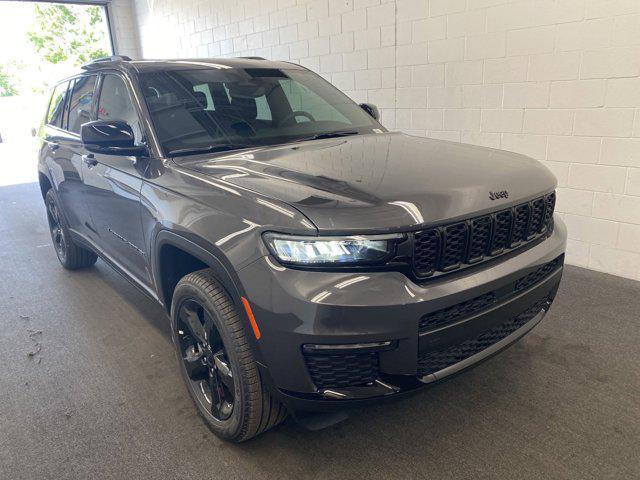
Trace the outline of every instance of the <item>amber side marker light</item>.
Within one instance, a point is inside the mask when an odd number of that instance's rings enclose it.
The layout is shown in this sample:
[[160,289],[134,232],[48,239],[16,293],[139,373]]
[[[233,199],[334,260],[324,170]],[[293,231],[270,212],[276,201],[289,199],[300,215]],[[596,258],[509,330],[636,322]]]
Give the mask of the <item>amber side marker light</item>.
[[261,337],[261,333],[258,326],[252,311],[249,301],[245,297],[241,297],[242,302],[252,327],[255,338],[259,340]]

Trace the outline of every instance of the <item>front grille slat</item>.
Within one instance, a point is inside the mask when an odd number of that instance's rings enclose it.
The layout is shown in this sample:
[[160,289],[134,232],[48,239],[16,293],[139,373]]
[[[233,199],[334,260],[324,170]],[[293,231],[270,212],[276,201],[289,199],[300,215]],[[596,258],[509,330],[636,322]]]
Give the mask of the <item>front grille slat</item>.
[[491,239],[491,229],[492,225],[490,216],[485,216],[474,219],[470,221],[469,238],[469,250],[466,263],[472,264],[482,260],[488,252]]
[[515,249],[520,248],[553,230],[553,213],[555,206],[556,196],[553,192],[546,195],[501,211],[448,225],[438,226],[414,233],[413,270],[417,277],[424,278],[434,275],[464,268],[469,265],[477,264]]
[[545,198],[540,198],[532,201],[531,214],[531,218],[529,226],[528,236],[527,240],[533,238],[544,230],[545,208]]
[[422,276],[427,276],[433,274],[436,270],[438,265],[440,246],[440,232],[436,229],[432,229],[416,233],[415,237],[414,258],[414,268],[417,273]]
[[503,252],[508,245],[510,237],[513,220],[512,211],[510,210],[506,210],[499,212],[492,215],[493,219],[493,232],[490,253],[493,256],[497,255]]
[[510,245],[512,247],[516,246],[526,240],[528,228],[530,213],[529,204],[525,204],[514,207],[514,223],[512,231],[512,235]]
[[463,222],[451,225],[445,228],[442,235],[443,239],[443,250],[441,264],[441,268],[443,271],[447,271],[455,269],[459,267],[463,260],[467,245],[467,239],[468,231],[466,223]]
[[552,218],[556,200],[556,196],[555,191],[545,197],[545,204],[544,227],[545,229],[549,229],[550,225],[552,222]]

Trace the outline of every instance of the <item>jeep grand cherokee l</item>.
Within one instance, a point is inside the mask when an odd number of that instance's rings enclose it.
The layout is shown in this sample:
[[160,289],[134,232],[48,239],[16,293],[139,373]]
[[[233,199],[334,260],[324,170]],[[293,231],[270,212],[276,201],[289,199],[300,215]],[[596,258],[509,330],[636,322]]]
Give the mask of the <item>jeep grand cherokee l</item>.
[[515,153],[388,132],[378,121],[378,111],[372,104],[357,105],[321,77],[298,65],[255,58],[141,61],[114,56],[87,64],[82,72],[55,86],[41,133],[39,177],[55,251],[65,269],[90,267],[98,256],[166,308],[182,376],[199,412],[217,435],[233,441],[244,441],[283,421],[287,411],[326,411],[397,397],[441,380],[493,355],[529,332],[548,311],[561,279],[566,233],[563,223],[553,216],[556,180],[539,162]]

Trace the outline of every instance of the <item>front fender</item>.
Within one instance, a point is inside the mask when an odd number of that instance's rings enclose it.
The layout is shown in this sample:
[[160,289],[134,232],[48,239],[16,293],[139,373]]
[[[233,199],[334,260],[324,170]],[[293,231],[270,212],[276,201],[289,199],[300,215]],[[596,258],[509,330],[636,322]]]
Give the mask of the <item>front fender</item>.
[[172,299],[167,298],[161,287],[162,283],[161,272],[161,255],[162,247],[169,245],[180,249],[198,259],[214,271],[217,278],[230,296],[236,306],[240,307],[242,303],[240,298],[243,294],[239,278],[229,261],[224,257],[223,253],[210,244],[206,240],[183,233],[178,234],[169,230],[160,230],[157,234],[150,253],[153,260],[152,271],[155,284],[158,288],[159,297],[167,308]]
[[171,299],[167,297],[162,286],[161,257],[160,253],[163,247],[168,245],[180,249],[198,259],[214,272],[215,276],[230,297],[243,321],[243,325],[247,334],[247,339],[257,361],[262,364],[262,357],[256,343],[256,338],[251,334],[252,330],[251,324],[243,306],[242,297],[247,297],[238,275],[223,253],[203,239],[195,237],[189,238],[183,233],[178,233],[168,230],[162,230],[157,233],[151,252],[153,263],[152,269],[154,281],[157,287],[158,296],[166,310],[170,313]]

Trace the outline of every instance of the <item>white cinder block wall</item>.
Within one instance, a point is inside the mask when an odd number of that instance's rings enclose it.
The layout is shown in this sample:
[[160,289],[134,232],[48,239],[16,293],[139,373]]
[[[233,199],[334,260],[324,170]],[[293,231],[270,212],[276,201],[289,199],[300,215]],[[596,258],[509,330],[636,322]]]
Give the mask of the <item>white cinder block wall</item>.
[[113,0],[108,6],[110,13],[110,18],[113,35],[114,47],[117,54],[128,56],[132,58],[140,58],[139,40],[133,3],[131,0]]
[[559,209],[569,227],[568,262],[640,280],[640,0],[398,0],[390,3],[377,0],[199,0],[134,0],[140,52],[145,58],[255,55],[298,62],[325,76],[355,100],[372,102],[380,106],[384,125],[418,135],[489,146],[520,152],[541,160],[555,173],[559,182]]

